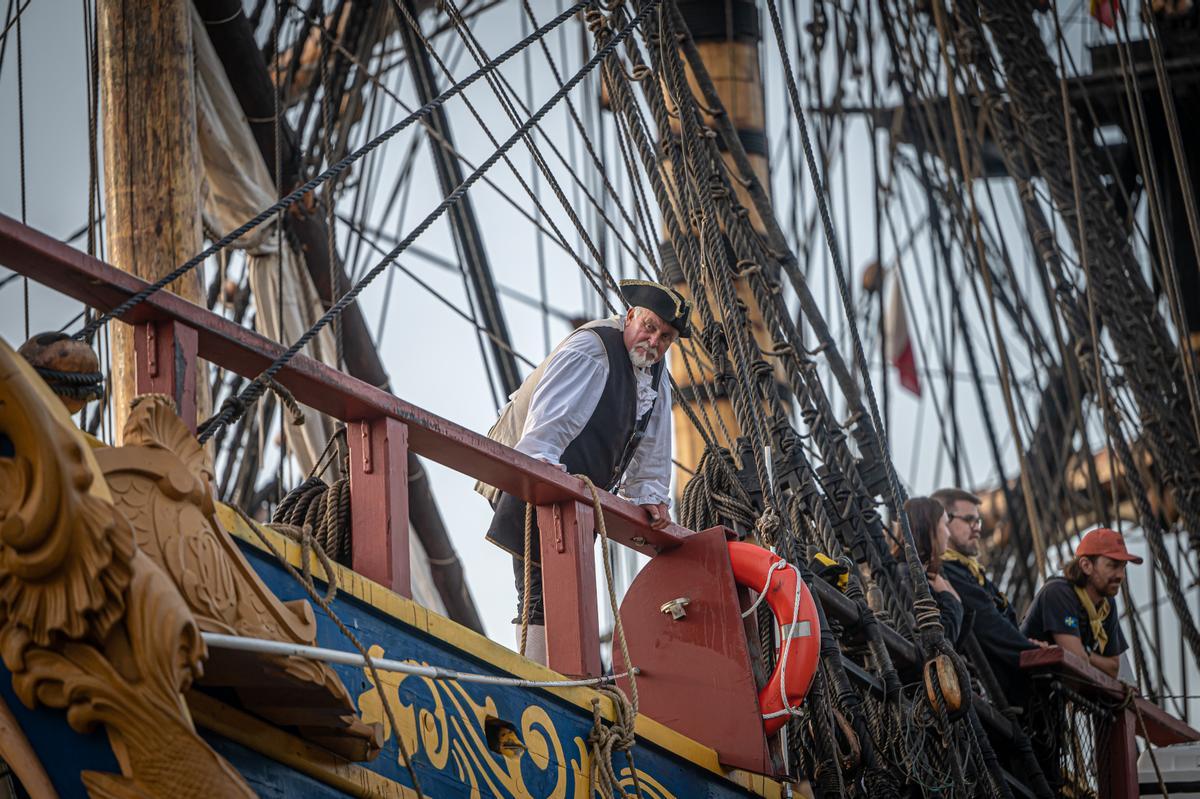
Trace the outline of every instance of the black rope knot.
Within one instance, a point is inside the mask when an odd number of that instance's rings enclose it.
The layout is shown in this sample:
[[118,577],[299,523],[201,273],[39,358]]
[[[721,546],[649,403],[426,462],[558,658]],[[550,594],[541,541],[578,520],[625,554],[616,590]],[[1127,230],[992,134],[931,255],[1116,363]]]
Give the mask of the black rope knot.
[[627,76],[631,81],[640,82],[645,80],[653,75],[653,71],[646,65],[637,65],[631,70],[627,72]]
[[599,10],[594,8],[585,11],[584,18],[588,29],[594,36],[598,45],[606,41],[612,35],[608,25],[609,21],[607,16]]
[[702,331],[700,337],[704,347],[709,356],[715,358],[727,351],[728,345],[728,339],[722,322],[713,322],[705,327]]
[[203,443],[206,439],[206,435],[210,430],[214,431],[220,427],[240,419],[244,414],[249,402],[242,395],[234,394],[223,400],[218,413],[197,425],[197,435]]
[[35,366],[34,369],[56,395],[82,401],[98,400],[104,397],[104,377],[102,372],[92,372],[82,373],[57,370]]
[[751,259],[741,259],[737,261],[735,269],[735,278],[741,278],[748,277],[752,275],[761,274],[763,270],[761,264]]

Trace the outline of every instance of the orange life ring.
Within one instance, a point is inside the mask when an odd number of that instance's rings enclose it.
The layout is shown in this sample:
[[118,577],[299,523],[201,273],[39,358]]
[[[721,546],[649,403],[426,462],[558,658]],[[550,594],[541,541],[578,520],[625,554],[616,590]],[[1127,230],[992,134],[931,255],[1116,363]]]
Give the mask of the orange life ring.
[[790,709],[799,706],[806,695],[818,666],[820,649],[820,627],[816,607],[809,589],[795,568],[764,548],[746,542],[728,542],[729,554],[736,583],[760,593],[762,601],[766,602],[780,627],[782,644],[777,653],[775,670],[759,694],[759,702],[764,721],[764,731],[768,736],[786,724]]

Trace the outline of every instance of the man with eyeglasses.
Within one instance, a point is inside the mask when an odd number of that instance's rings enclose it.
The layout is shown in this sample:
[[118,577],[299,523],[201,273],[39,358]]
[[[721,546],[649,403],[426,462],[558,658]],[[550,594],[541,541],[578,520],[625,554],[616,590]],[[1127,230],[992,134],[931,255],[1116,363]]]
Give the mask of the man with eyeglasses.
[[944,506],[948,518],[949,538],[946,553],[942,556],[943,574],[960,597],[972,631],[989,663],[999,685],[1011,704],[1023,704],[1025,680],[1019,668],[1020,652],[1046,645],[1032,640],[1021,633],[1016,615],[1007,598],[987,576],[978,559],[982,526],[979,497],[959,488],[942,488],[931,495]]

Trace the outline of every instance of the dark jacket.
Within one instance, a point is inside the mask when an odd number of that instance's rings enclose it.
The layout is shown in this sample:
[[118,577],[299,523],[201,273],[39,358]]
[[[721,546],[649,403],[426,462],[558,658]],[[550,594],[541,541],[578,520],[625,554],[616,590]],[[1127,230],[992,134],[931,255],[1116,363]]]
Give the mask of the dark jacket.
[[[930,592],[938,606],[945,639],[953,646],[957,644],[961,633],[964,614],[963,605],[951,593],[934,591],[931,586]],[[894,564],[894,573],[899,583],[907,588],[910,598],[913,593],[907,564],[901,560]]]
[[996,677],[997,681],[1012,704],[1023,704],[1027,683],[1019,667],[1021,651],[1037,648],[1019,629],[1015,613],[1001,591],[986,576],[982,586],[966,565],[946,560],[943,564],[943,574],[959,594],[964,608],[974,613],[973,632]]
[[939,592],[931,589],[931,593],[939,608],[945,639],[953,645],[957,646],[962,627],[964,609],[962,605],[950,592]]

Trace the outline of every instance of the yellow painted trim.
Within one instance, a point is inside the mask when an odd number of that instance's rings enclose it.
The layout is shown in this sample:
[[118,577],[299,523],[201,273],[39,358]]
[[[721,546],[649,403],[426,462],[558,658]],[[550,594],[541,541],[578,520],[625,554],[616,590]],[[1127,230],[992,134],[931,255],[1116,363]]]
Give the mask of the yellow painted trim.
[[[516,677],[532,680],[563,680],[564,676],[530,660],[507,648],[386,588],[339,564],[333,564],[337,578],[338,590],[407,625],[447,643],[466,654],[476,657]],[[781,797],[781,784],[764,776],[737,769],[729,770],[720,766],[715,750],[701,744],[644,715],[638,715],[635,726],[637,736],[759,795],[771,799]],[[616,719],[611,700],[588,688],[540,688],[591,713],[593,698],[600,697],[602,714],[610,721]],[[269,551],[235,510],[219,502],[217,509],[219,521],[232,535],[263,551]],[[259,524],[258,530],[282,553],[293,567],[301,568],[301,545]],[[314,575],[320,575],[322,568],[315,555],[310,554],[310,567]]]
[[354,764],[337,755],[285,732],[279,728],[198,691],[189,691],[186,696],[190,712],[196,724],[352,796],[367,799],[421,799],[414,790]]

